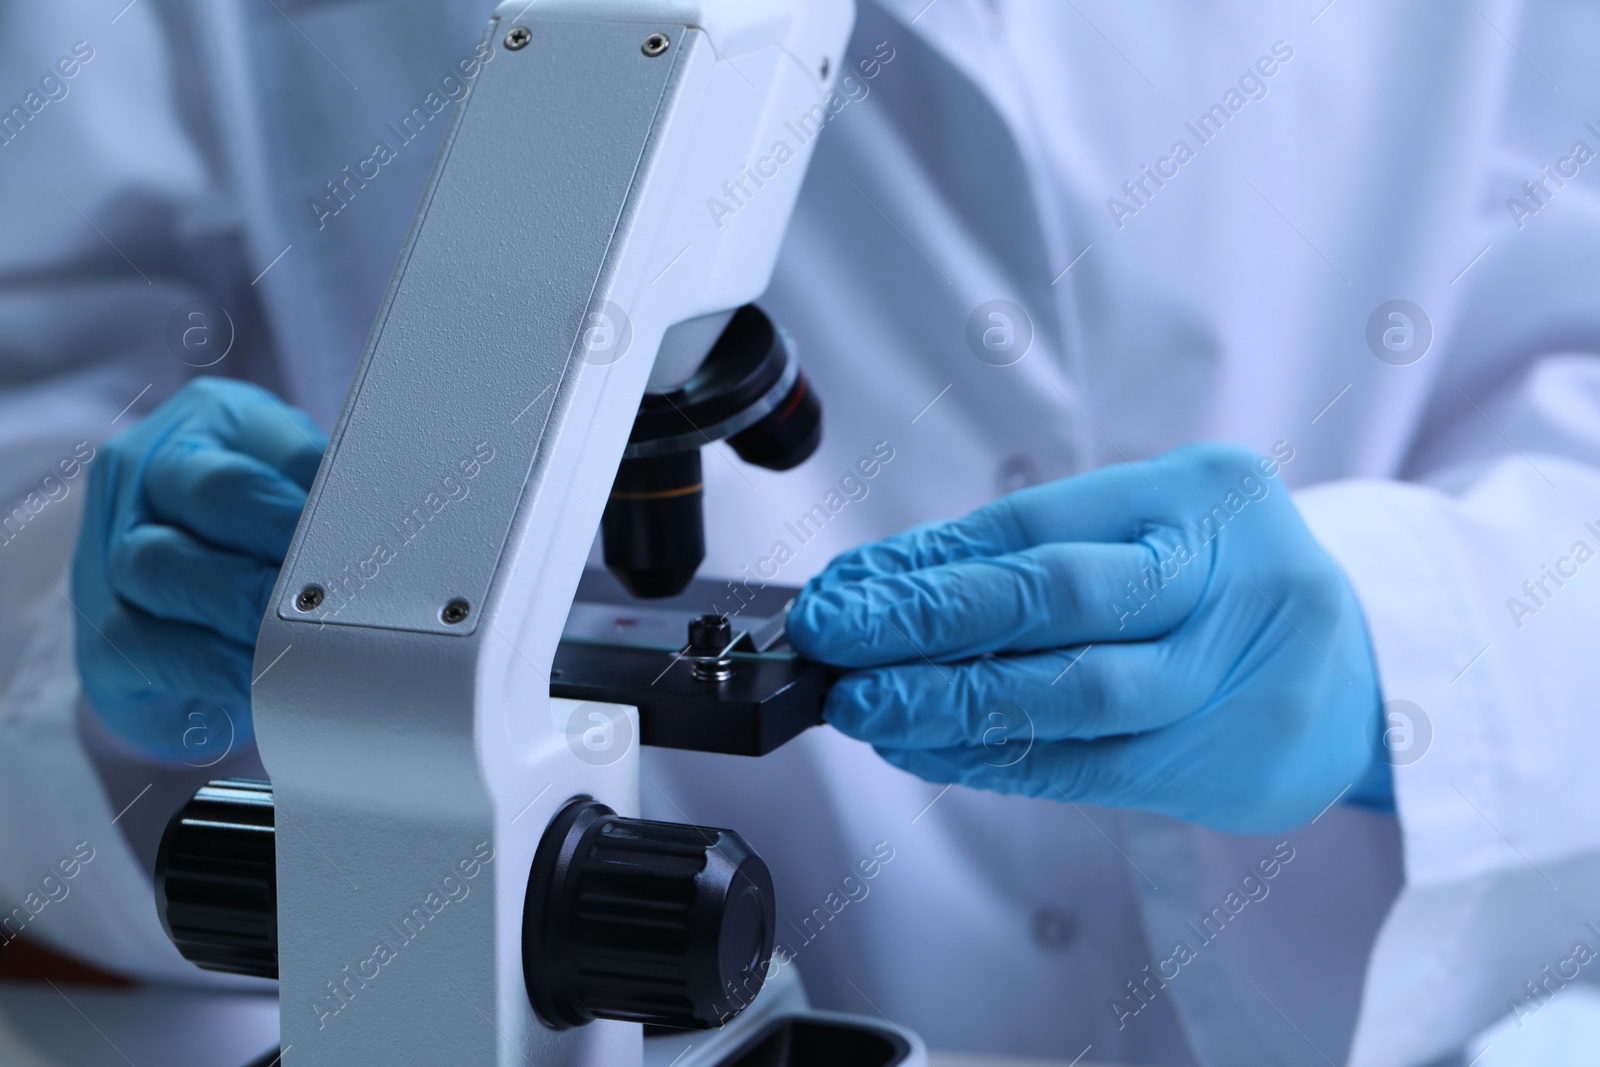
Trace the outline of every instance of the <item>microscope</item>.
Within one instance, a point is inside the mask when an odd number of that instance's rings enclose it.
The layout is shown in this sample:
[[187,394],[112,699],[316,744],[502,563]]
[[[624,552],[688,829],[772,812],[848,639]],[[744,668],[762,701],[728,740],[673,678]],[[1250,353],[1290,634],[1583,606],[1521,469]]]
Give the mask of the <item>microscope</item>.
[[[816,723],[831,675],[785,650],[781,591],[734,620],[704,607],[691,582],[704,554],[700,448],[722,439],[745,461],[780,471],[804,460],[819,443],[821,410],[785,332],[751,304],[765,289],[839,70],[854,13],[848,0],[507,0],[489,20],[481,69],[455,113],[260,629],[252,710],[267,781],[224,779],[205,786],[168,826],[157,868],[158,910],[176,945],[200,967],[279,980],[281,1061],[286,1067],[838,1065],[888,1067],[920,1051],[916,1038],[882,1021],[809,1012],[794,978],[772,979],[776,888],[764,862],[734,830],[638,819],[640,743],[758,757]],[[584,570],[597,527],[609,572]],[[628,614],[645,639],[617,639],[620,612]]]

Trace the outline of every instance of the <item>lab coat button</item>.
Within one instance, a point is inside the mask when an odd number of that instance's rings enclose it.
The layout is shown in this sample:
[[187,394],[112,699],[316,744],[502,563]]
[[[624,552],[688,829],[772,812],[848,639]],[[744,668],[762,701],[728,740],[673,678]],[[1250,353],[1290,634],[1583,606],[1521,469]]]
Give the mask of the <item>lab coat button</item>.
[[1034,943],[1047,952],[1065,952],[1075,943],[1079,926],[1077,918],[1071,911],[1058,905],[1044,904],[1035,909],[1032,916],[1031,932]]

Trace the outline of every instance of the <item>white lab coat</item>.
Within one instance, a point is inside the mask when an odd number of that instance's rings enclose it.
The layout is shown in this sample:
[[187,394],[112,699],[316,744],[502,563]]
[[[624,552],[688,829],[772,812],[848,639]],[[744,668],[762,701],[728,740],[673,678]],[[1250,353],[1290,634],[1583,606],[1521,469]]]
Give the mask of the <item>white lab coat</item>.
[[[752,571],[795,585],[849,544],[972,508],[1011,488],[1208,438],[1295,449],[1283,472],[1317,535],[1349,573],[1365,608],[1386,697],[1420,706],[1432,731],[1425,755],[1396,769],[1397,820],[1336,804],[1313,824],[1269,839],[1229,837],[1170,821],[926,784],[885,766],[865,747],[818,729],[761,762],[649,751],[643,799],[652,815],[737,826],[770,861],[783,895],[780,931],[821,1005],[890,1016],[944,1047],[1146,1063],[1415,1065],[1450,1053],[1486,1024],[1539,1010],[1524,984],[1558,971],[1580,940],[1600,952],[1600,789],[1592,636],[1600,616],[1600,551],[1600,206],[1579,141],[1600,152],[1600,9],[1568,2],[1225,4],[884,0],[862,4],[852,59],[886,40],[894,55],[825,132],[765,306],[795,334],[828,414],[823,449],[800,470],[779,475],[706,459],[710,574]],[[163,341],[167,318],[183,300],[205,295],[232,314],[239,339],[219,370],[261,381],[332,422],[439,142],[443,117],[402,146],[390,128],[472,51],[488,7],[484,1],[251,3],[105,2],[0,8],[4,108],[82,39],[95,55],[0,151],[0,495],[17,500],[78,440],[101,440],[171,393],[189,372]],[[68,898],[37,916],[39,935],[114,969],[194,980],[157,929],[124,817],[146,770],[78,721],[64,580],[77,487],[0,548],[0,892],[14,900],[80,838],[99,849]],[[995,298],[1024,308],[1034,339],[1020,362],[995,367],[968,348],[969,316]],[[1425,308],[1433,337],[1420,361],[1374,355],[1368,319],[1396,298]],[[881,440],[895,456],[803,546],[785,532]],[[383,139],[396,158],[321,224],[309,202]],[[1285,853],[1265,896],[1231,908],[1229,895],[1264,859]],[[882,841],[894,853],[868,884],[829,898]],[[776,540],[795,553],[773,573]]]

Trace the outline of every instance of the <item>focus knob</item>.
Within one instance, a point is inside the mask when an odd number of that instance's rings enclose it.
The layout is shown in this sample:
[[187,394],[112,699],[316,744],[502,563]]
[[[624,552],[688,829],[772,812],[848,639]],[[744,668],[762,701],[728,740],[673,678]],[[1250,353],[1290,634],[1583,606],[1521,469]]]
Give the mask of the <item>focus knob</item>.
[[184,957],[204,969],[276,979],[278,975],[274,808],[270,782],[250,779],[222,779],[205,785],[169,823],[159,847],[155,875],[156,905],[163,928]]
[[765,863],[737,834],[729,830],[624,818],[604,805],[582,797],[568,805],[551,823],[538,848],[530,876],[523,925],[524,972],[532,1006],[546,1023],[560,1029],[603,1018],[687,1028],[717,1027],[746,1007],[761,987],[774,944],[775,914],[772,880]]

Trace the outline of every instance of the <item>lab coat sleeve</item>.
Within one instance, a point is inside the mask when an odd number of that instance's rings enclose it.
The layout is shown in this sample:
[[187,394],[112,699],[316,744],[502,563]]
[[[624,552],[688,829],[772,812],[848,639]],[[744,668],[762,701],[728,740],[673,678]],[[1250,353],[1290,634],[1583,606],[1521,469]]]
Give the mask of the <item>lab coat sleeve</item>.
[[1592,765],[1600,746],[1600,662],[1594,639],[1600,631],[1600,359],[1591,296],[1584,291],[1600,273],[1600,213],[1591,212],[1572,225],[1524,235],[1481,273],[1477,292],[1465,293],[1453,337],[1432,365],[1397,369],[1431,374],[1434,398],[1404,481],[1350,481],[1315,487],[1297,498],[1315,534],[1344,566],[1363,604],[1386,700],[1396,749],[1395,793],[1404,851],[1405,883],[1373,947],[1350,1062],[1359,1065],[1412,1065],[1455,1049],[1484,1028],[1507,1018],[1525,1025],[1569,982],[1598,979],[1600,944],[1600,783]]
[[0,113],[0,202],[8,205],[0,237],[0,811],[0,913],[6,938],[38,938],[102,968],[134,976],[197,982],[204,975],[179,957],[156,920],[150,881],[115,822],[131,796],[111,796],[79,739],[81,694],[73,659],[73,609],[67,571],[88,478],[99,444],[177,388],[203,359],[179,360],[167,340],[166,322],[185,303],[211,294],[235,274],[216,170],[198,146],[196,105],[178,100],[177,70],[183,51],[178,14],[152,4],[132,5],[112,24],[120,4],[0,6],[0,69],[10,72]]
[[158,923],[150,879],[116,824],[120,810],[147,801],[140,793],[111,797],[79,739],[78,718],[81,696],[73,661],[73,618],[66,567],[81,510],[81,491],[51,502],[0,550],[0,644],[14,656],[0,692],[0,812],[0,914],[4,940],[33,940],[110,971],[146,979],[213,984],[178,954]]
[[1362,1067],[1428,1062],[1499,1022],[1529,1028],[1570,983],[1600,981],[1600,778],[1592,766],[1600,745],[1600,655],[1600,311],[1594,289],[1600,274],[1600,200],[1589,181],[1548,180],[1537,202],[1525,192],[1581,140],[1594,150],[1600,81],[1591,65],[1572,66],[1562,88],[1581,103],[1576,112],[1550,106],[1550,85],[1520,58],[1563,55],[1594,34],[1592,6],[1510,6],[1499,25],[1519,42],[1491,128],[1484,131],[1476,193],[1460,225],[1473,266],[1422,298],[1436,325],[1434,349],[1409,367],[1378,367],[1380,388],[1429,398],[1397,481],[1322,485],[1298,497],[1315,533],[1347,570],[1364,607],[1386,701],[1408,701],[1411,726],[1391,718],[1402,753],[1394,774],[1405,881],[1373,945],[1349,1062]]

